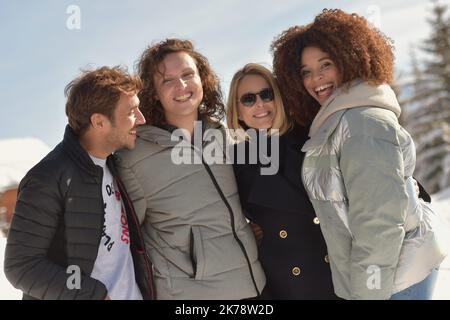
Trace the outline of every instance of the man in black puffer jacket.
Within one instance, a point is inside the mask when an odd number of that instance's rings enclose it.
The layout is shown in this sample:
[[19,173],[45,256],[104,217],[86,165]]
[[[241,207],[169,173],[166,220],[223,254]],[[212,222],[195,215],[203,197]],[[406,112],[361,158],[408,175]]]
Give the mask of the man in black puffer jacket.
[[69,122],[62,142],[32,169],[27,174],[20,183],[17,202],[8,238],[5,256],[4,271],[13,286],[23,291],[23,299],[151,299],[155,297],[152,281],[152,266],[145,251],[138,221],[128,196],[116,174],[110,158],[113,152],[122,148],[134,148],[137,126],[145,123],[136,94],[142,87],[140,80],[119,67],[103,67],[96,70],[85,72],[66,87],[67,97],[66,112]]

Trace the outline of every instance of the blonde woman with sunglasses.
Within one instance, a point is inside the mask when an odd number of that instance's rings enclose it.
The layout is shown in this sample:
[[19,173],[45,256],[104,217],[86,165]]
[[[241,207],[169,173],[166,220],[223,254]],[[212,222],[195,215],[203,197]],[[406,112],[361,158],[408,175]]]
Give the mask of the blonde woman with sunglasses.
[[[246,216],[255,226],[256,234],[263,233],[258,246],[260,259],[267,277],[267,285],[263,297],[273,299],[335,299],[326,247],[317,218],[300,179],[300,165],[304,155],[300,150],[307,137],[307,131],[303,128],[295,126],[287,119],[279,89],[271,71],[259,64],[247,64],[234,75],[230,87],[227,110],[227,123],[235,141],[235,157],[240,145],[245,144],[245,163],[234,165],[241,203]],[[274,140],[276,134],[280,144],[267,144],[279,149],[278,169],[275,174],[268,175],[262,174],[261,168],[268,166],[261,161],[252,164],[249,158],[261,158],[261,150],[252,149],[248,146],[263,139]],[[271,149],[267,154],[267,159],[277,152]],[[253,130],[256,135],[249,134]],[[251,151],[259,153],[251,155]]]

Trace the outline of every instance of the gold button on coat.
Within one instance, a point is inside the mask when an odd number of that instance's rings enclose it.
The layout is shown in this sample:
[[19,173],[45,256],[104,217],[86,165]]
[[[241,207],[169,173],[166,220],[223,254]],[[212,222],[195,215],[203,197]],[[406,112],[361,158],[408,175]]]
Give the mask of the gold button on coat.
[[295,276],[301,275],[300,274],[301,271],[299,267],[294,267],[292,270],[292,274]]
[[326,263],[330,263],[330,260],[328,255],[325,255],[324,259]]
[[318,217],[315,217],[313,220],[314,224],[320,224],[320,221]]
[[280,238],[285,239],[287,236],[288,235],[286,230],[281,230],[279,233]]

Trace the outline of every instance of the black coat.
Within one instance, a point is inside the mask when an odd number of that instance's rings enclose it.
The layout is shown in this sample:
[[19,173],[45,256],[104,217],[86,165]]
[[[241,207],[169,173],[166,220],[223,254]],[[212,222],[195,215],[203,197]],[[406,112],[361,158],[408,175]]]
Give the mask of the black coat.
[[279,159],[280,165],[278,173],[274,175],[260,175],[261,164],[235,164],[234,167],[242,206],[248,219],[259,225],[263,231],[263,237],[259,247],[259,257],[266,274],[269,298],[276,299],[336,299],[333,288],[325,241],[322,235],[313,207],[309,200],[301,180],[301,168],[304,155],[300,150],[307,138],[306,130],[297,127],[280,137]]
[[[105,299],[107,292],[105,285],[99,281],[90,277],[96,259],[101,238],[105,212],[103,206],[102,188],[103,169],[94,164],[87,153],[81,146],[77,137],[67,125],[63,141],[39,163],[29,171],[20,183],[16,207],[8,237],[5,255],[4,271],[6,276],[13,286],[23,291],[23,299]],[[110,157],[107,162],[110,169],[118,184],[127,214],[130,234],[130,243],[135,269],[136,281],[145,300],[154,297],[151,265],[146,255],[138,221],[131,203],[112,165]],[[81,288],[70,290],[67,286],[67,280],[71,273],[66,273],[69,265],[77,265],[81,271]]]

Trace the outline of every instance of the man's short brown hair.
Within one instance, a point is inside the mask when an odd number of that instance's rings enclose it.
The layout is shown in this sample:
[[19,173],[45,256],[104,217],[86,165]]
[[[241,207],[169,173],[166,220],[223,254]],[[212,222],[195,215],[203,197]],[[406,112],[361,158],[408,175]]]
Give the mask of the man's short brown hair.
[[93,70],[88,70],[82,71],[82,74],[67,85],[64,92],[67,98],[66,107],[66,113],[69,124],[75,133],[79,135],[85,132],[89,127],[92,114],[97,113],[105,115],[112,121],[114,121],[113,116],[115,108],[120,98],[121,93],[132,95],[138,93],[142,88],[142,82],[138,76],[130,75],[124,67],[116,66],[111,68],[106,66]]

